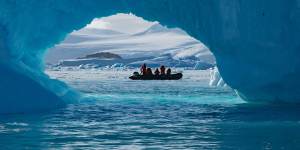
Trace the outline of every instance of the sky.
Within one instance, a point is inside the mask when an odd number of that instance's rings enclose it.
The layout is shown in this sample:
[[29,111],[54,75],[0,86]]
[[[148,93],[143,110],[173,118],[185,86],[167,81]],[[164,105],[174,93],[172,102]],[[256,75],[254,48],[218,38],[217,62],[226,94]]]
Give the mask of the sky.
[[140,17],[138,17],[133,14],[117,14],[112,16],[94,19],[91,23],[86,26],[88,28],[94,28],[107,29],[117,31],[124,33],[132,34],[136,33],[141,32],[148,28],[154,24],[158,23],[156,22],[151,22],[147,21]]

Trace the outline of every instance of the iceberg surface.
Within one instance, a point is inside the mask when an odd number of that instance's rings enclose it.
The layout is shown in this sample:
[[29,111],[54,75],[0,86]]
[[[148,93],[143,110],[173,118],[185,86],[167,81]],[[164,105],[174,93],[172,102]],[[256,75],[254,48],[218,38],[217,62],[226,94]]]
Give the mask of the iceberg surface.
[[[298,78],[300,74],[300,44],[299,40],[300,26],[300,0],[275,0],[271,1],[251,0],[175,0],[121,0],[115,1],[107,0],[3,0],[0,3],[0,61],[1,71],[0,86],[1,92],[0,109],[3,113],[16,112],[23,112],[22,107],[24,103],[24,112],[30,109],[37,110],[55,107],[74,99],[77,95],[62,83],[48,78],[43,72],[43,57],[46,50],[63,40],[67,34],[80,29],[97,17],[102,17],[120,13],[133,13],[148,20],[157,21],[164,25],[171,27],[179,27],[195,38],[206,44],[212,51],[216,57],[220,74],[227,84],[238,91],[243,98],[249,101],[270,102],[275,101],[300,102],[300,82]],[[17,89],[26,89],[24,94],[18,94]],[[36,90],[41,91],[38,95]],[[9,87],[5,86],[9,83]]]

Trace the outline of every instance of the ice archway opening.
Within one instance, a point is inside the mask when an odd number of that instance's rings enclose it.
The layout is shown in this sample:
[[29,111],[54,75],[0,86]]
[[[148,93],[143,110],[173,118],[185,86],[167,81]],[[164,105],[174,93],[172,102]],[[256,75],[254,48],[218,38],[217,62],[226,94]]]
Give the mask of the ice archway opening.
[[275,101],[300,102],[299,86],[300,62],[298,58],[300,45],[298,41],[300,29],[300,0],[287,1],[281,0],[275,0],[271,2],[263,1],[234,0],[230,1],[216,0],[145,0],[141,1],[127,0],[121,0],[117,2],[109,0],[49,0],[45,1],[35,0],[0,1],[0,45],[1,71],[0,88],[2,96],[0,103],[2,113],[13,112],[23,112],[49,109],[63,105],[78,95],[61,82],[49,79],[43,72],[43,56],[46,49],[63,40],[66,35],[74,30],[82,28],[94,18],[108,16],[118,13],[127,13],[131,12],[150,21],[156,20],[170,27],[180,27],[193,37],[205,43],[215,55],[218,63],[218,67],[224,80],[233,88],[237,90],[243,98],[249,101],[258,101],[271,102]]

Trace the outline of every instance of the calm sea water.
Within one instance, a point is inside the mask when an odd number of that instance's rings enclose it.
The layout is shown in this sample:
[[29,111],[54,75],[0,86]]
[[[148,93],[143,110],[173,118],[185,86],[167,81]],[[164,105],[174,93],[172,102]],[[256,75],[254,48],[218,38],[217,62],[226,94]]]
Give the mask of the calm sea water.
[[289,105],[260,105],[248,104],[239,99],[230,88],[217,88],[208,86],[209,73],[204,71],[184,71],[184,80],[176,81],[131,81],[127,79],[132,71],[104,71],[94,70],[78,71],[48,71],[50,75],[66,82],[83,93],[86,97],[78,104],[74,104],[62,109],[42,114],[30,115],[26,114],[0,116],[0,149],[125,149],[132,150],[147,149],[151,150],[162,149],[286,149],[300,149],[300,111],[299,106]]

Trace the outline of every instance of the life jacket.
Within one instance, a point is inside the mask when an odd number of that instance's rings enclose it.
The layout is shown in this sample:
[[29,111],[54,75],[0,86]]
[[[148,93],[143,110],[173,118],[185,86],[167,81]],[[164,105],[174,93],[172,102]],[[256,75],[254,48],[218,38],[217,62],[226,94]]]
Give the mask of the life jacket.
[[143,65],[140,70],[143,75],[146,75],[147,73],[146,67]]
[[162,76],[163,75],[165,75],[165,67],[163,66],[161,67],[160,68]]
[[143,75],[146,75],[147,73],[147,72],[146,68],[143,68],[142,71]]

